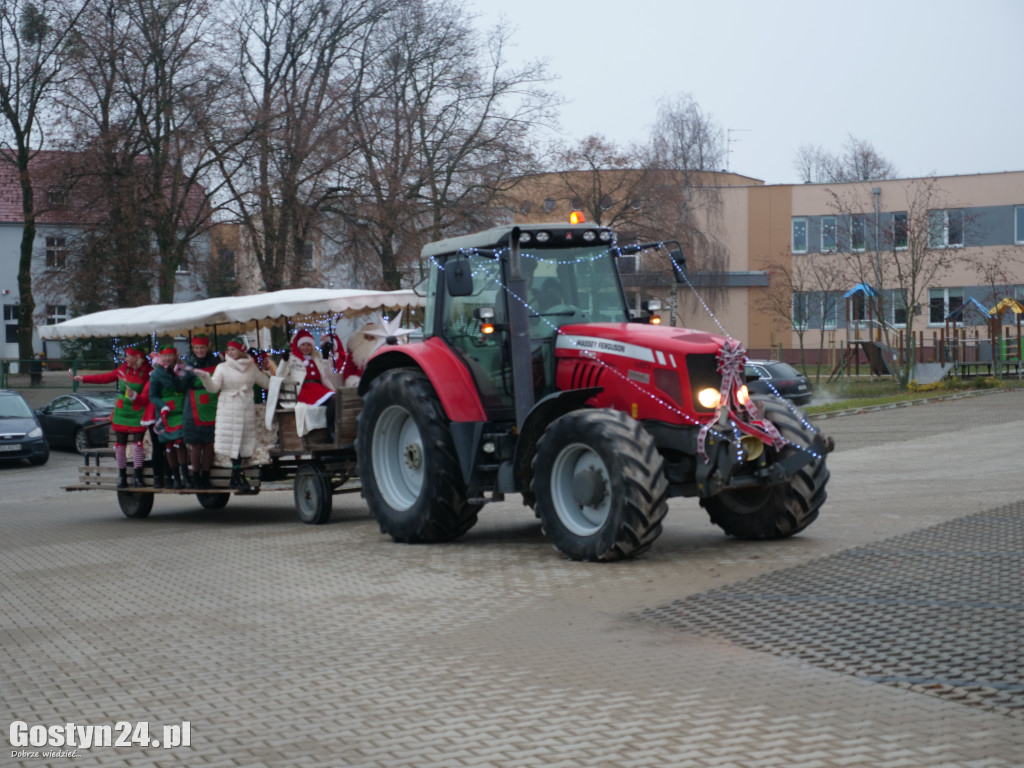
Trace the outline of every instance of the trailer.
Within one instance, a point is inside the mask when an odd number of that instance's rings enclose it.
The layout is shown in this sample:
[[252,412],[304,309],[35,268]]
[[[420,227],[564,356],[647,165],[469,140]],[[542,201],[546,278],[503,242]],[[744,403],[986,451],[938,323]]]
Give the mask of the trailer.
[[[64,487],[69,491],[115,491],[120,510],[127,518],[148,518],[157,496],[192,494],[204,509],[223,509],[233,495],[253,495],[272,490],[292,490],[298,518],[308,524],[325,524],[331,516],[333,494],[360,491],[356,470],[356,425],[362,402],[356,389],[335,381],[335,422],[332,430],[313,419],[296,402],[294,385],[275,375],[265,403],[256,409],[265,433],[255,456],[243,467],[247,489],[229,488],[230,467],[214,465],[208,489],[153,488],[152,458],[146,458],[143,467],[144,487],[118,488],[112,451],[105,449],[85,452],[77,482]],[[224,339],[244,334],[251,339],[267,339],[273,328],[283,328],[287,337],[297,327],[324,327],[329,334],[339,321],[359,323],[376,318],[382,342],[396,343],[410,331],[398,328],[398,320],[424,306],[424,298],[409,290],[389,291],[339,290],[304,288],[252,295],[108,310],[74,318],[62,323],[38,327],[41,338],[49,340],[140,336],[185,339],[197,334]]]

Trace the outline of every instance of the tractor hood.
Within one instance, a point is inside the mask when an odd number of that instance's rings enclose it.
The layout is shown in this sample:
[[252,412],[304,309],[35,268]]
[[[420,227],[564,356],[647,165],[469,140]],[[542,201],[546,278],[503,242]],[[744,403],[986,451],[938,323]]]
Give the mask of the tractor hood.
[[587,324],[568,324],[561,327],[556,346],[559,356],[584,351],[598,355],[606,354],[662,363],[658,351],[664,356],[692,353],[716,354],[725,342],[725,337],[701,331],[641,323],[591,323]]
[[704,423],[715,415],[715,408],[701,406],[696,394],[706,388],[720,389],[722,378],[718,370],[720,350],[729,343],[725,337],[701,331],[638,323],[592,323],[563,325],[556,339],[556,383],[560,390],[600,387],[602,391],[590,404],[599,407],[614,407],[640,419],[650,419],[680,424]]

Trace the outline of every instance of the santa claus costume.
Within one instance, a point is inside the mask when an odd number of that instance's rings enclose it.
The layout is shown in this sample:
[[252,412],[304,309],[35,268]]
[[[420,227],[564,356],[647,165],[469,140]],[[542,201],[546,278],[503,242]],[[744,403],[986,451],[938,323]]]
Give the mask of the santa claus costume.
[[297,383],[301,382],[297,396],[297,401],[309,405],[325,405],[334,396],[334,391],[327,386],[328,375],[332,372],[328,363],[323,358],[315,346],[313,337],[308,330],[302,329],[295,333],[291,341],[289,358],[286,362],[284,377]]
[[347,356],[345,347],[340,338],[335,332],[322,337],[320,350],[323,358],[330,361],[332,369],[334,373],[341,373],[347,360]]
[[370,357],[382,341],[379,331],[380,326],[376,323],[367,323],[350,336],[348,343],[348,352],[340,372],[345,387],[358,386],[360,378]]

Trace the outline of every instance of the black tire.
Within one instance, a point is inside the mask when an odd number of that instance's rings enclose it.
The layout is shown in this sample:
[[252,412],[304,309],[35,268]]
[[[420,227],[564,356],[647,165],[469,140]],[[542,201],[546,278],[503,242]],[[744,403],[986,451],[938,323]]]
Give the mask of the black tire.
[[331,517],[333,491],[329,476],[321,462],[308,462],[300,465],[295,474],[293,485],[294,501],[300,520],[306,524],[319,525],[327,523]]
[[88,434],[83,428],[76,428],[73,434],[72,443],[76,451],[80,454],[84,454],[90,450]]
[[382,531],[397,542],[426,543],[448,541],[459,537],[475,525],[480,505],[467,503],[465,484],[455,450],[448,419],[428,378],[419,370],[395,369],[384,373],[374,381],[364,397],[357,430],[357,451],[362,495]]
[[604,409],[573,411],[554,421],[540,439],[534,459],[532,490],[544,531],[558,550],[573,560],[612,561],[636,556],[648,550],[662,531],[661,523],[667,511],[668,483],[663,471],[663,461],[650,434],[636,421],[623,413]]
[[[709,514],[712,523],[722,528],[727,535],[746,540],[762,540],[786,538],[802,531],[816,519],[827,496],[825,487],[830,475],[826,466],[825,457],[821,456],[804,465],[787,483],[763,488],[730,491],[699,501]],[[760,404],[763,413],[778,429],[783,438],[794,444],[785,446],[778,457],[781,458],[812,444],[812,433],[779,397],[754,395],[752,399]]]
[[118,503],[120,508],[125,517],[136,519],[140,519],[148,517],[153,508],[154,498],[154,494],[150,493],[117,492]]
[[225,493],[197,493],[196,497],[199,503],[204,509],[211,510],[216,510],[224,508],[230,500],[231,494]]
[[38,466],[45,465],[48,461],[50,455],[49,448],[42,454],[37,456],[29,457],[29,461],[31,465]]

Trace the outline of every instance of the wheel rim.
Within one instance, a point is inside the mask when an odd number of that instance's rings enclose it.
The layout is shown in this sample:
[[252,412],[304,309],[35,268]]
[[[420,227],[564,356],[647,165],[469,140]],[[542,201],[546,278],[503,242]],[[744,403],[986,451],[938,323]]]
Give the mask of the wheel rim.
[[386,503],[394,509],[400,511],[407,510],[418,500],[424,484],[425,474],[425,458],[421,434],[413,418],[403,407],[394,405],[385,409],[375,425],[372,446],[372,465],[378,488]]
[[89,447],[87,435],[83,429],[77,429],[74,434],[74,444],[76,449],[79,453],[83,453],[87,451]]
[[319,476],[313,472],[300,470],[295,480],[296,500],[296,506],[300,515],[304,519],[311,519],[317,514],[321,503],[321,490],[319,486]]
[[551,495],[554,508],[559,519],[566,528],[576,535],[587,536],[597,532],[607,520],[611,507],[611,484],[608,469],[601,457],[586,445],[577,443],[566,446],[558,455],[554,463],[551,476]]

